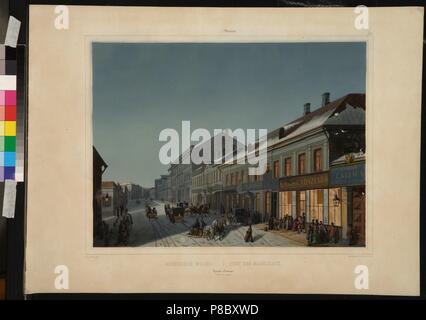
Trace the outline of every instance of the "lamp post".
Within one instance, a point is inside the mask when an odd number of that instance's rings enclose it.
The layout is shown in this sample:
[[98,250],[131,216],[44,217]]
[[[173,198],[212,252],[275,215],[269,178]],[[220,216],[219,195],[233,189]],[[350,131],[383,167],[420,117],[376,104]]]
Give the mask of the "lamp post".
[[341,201],[337,194],[338,193],[334,194],[333,201],[334,206],[337,207],[338,207]]

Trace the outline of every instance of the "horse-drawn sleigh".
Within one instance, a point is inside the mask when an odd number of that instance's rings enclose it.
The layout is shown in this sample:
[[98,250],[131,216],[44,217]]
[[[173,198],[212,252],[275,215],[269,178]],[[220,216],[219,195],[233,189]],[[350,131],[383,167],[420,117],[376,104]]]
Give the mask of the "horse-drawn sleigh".
[[195,213],[202,214],[207,214],[209,213],[209,209],[208,205],[202,204],[204,205],[196,206],[190,206],[184,210],[186,211],[184,212],[193,214]]
[[225,235],[225,222],[223,219],[215,220],[210,225],[206,225],[203,220],[199,221],[198,218],[194,224],[190,229],[188,235],[193,237],[204,238],[208,240],[222,240]]
[[177,207],[173,208],[169,207],[165,207],[166,215],[167,215],[172,223],[182,223],[184,220],[185,208],[181,207]]

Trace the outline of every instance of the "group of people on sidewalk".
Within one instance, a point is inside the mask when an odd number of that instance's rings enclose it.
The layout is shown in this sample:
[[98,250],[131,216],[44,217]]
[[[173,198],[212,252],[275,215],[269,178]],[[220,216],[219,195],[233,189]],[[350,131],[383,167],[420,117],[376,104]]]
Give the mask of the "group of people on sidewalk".
[[328,243],[332,243],[336,244],[339,240],[339,235],[338,228],[332,223],[327,226],[321,221],[315,220],[313,219],[308,228],[307,235],[308,245],[324,244]]
[[118,210],[111,228],[111,226],[104,220],[101,223],[99,227],[99,232],[98,232],[100,240],[103,242],[103,246],[107,247],[111,245],[111,240],[116,233],[116,241],[115,246],[119,246],[122,245],[127,246],[129,241],[130,235],[131,230],[133,225],[133,219],[127,208],[124,208],[122,211]]
[[271,216],[268,221],[268,230],[283,230],[294,231],[298,233],[303,232],[305,232],[305,225],[306,225],[305,221],[306,219],[304,214],[301,216],[297,216],[299,217],[294,218],[290,215],[286,215],[282,218],[279,219]]
[[306,223],[306,218],[305,214],[304,214],[295,218],[288,214],[281,218],[269,217],[267,229],[281,231],[281,230],[297,232],[297,233],[306,232],[306,238],[308,242],[308,245],[329,244],[329,243],[338,244],[340,236],[339,232],[339,228],[332,223],[329,225],[322,224],[324,222],[313,219],[311,223]]

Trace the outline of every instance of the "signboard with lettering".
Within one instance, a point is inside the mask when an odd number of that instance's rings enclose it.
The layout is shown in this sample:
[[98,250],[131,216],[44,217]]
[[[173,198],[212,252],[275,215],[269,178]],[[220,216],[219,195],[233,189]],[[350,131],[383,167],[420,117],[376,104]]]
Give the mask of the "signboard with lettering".
[[330,186],[354,186],[365,185],[365,162],[360,164],[356,164],[348,165],[332,168],[330,172]]
[[280,191],[296,191],[300,190],[321,189],[328,188],[329,184],[329,175],[328,170],[327,172],[298,176],[287,177],[280,179]]

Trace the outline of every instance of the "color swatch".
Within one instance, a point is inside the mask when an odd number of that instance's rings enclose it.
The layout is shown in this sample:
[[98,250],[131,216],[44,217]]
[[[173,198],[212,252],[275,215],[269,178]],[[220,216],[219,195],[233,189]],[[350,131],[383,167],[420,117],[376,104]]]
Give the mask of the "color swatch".
[[[0,46],[0,181],[9,180],[18,180],[16,175],[17,151],[17,110],[16,81],[16,60],[6,60],[6,50],[4,46]],[[19,180],[23,182],[23,173]]]

